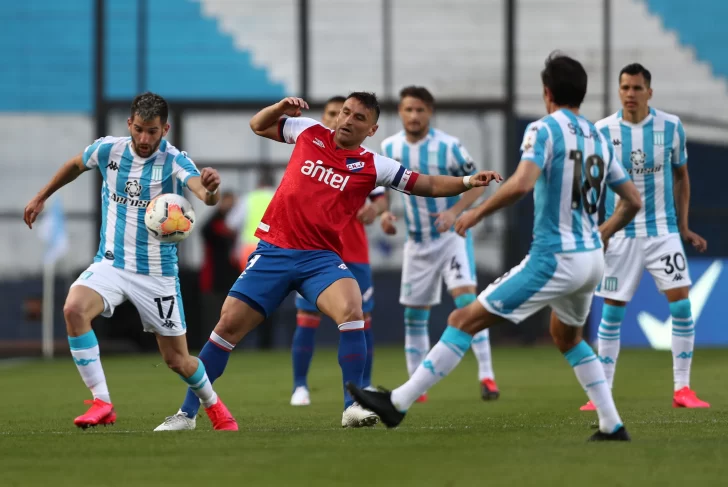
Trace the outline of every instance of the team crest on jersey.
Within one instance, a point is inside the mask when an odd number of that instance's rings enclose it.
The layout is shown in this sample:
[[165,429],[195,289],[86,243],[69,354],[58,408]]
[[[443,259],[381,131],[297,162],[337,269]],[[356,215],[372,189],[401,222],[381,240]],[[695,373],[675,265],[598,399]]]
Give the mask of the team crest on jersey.
[[156,181],[161,181],[163,178],[163,165],[157,165],[155,164],[152,169],[151,180]]
[[643,165],[645,162],[646,156],[644,152],[640,149],[639,149],[632,151],[630,157],[630,161],[633,165],[638,166]]
[[141,184],[136,180],[127,181],[125,187],[125,192],[131,197],[136,197],[140,196],[143,188]]
[[604,288],[606,291],[615,292],[618,290],[618,278],[616,277],[605,277],[604,282]]
[[664,131],[654,131],[653,134],[653,144],[657,146],[664,146]]
[[365,166],[365,164],[363,161],[359,161],[354,159],[347,158],[347,168],[352,172],[358,172],[362,170]]

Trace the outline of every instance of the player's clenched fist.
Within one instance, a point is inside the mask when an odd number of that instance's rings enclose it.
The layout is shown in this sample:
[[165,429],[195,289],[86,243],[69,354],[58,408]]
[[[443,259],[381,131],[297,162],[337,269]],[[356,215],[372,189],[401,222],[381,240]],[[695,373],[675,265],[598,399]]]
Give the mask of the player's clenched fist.
[[218,189],[221,181],[218,171],[212,168],[207,167],[202,169],[200,174],[202,186],[209,192],[213,192]]
[[481,171],[469,177],[468,183],[470,187],[477,187],[488,186],[491,181],[500,182],[504,180],[501,175],[495,171]]
[[301,98],[293,97],[286,97],[278,103],[279,107],[285,115],[292,117],[297,117],[301,115],[303,109],[309,109],[309,106],[306,101]]
[[380,224],[382,229],[385,234],[392,235],[396,234],[397,229],[394,222],[396,221],[396,216],[389,211],[385,211],[385,212],[381,214],[380,220]]

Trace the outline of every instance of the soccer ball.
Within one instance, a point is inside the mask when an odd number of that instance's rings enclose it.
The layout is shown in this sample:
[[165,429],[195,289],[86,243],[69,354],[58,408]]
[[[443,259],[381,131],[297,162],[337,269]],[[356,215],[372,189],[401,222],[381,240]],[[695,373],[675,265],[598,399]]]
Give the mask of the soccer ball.
[[193,229],[196,217],[191,204],[185,197],[176,194],[169,193],[159,195],[150,202],[146,209],[145,216],[145,225],[152,236],[156,239],[163,242],[172,243],[180,242],[189,236]]

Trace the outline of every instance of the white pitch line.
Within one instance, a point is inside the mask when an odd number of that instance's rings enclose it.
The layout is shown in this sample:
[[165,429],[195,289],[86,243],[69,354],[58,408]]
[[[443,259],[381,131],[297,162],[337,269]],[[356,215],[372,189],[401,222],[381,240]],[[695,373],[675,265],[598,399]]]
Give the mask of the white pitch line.
[[[67,431],[10,432],[0,432],[0,436],[62,435],[72,435],[87,434],[91,435],[122,434],[141,434],[154,433],[150,430],[118,430],[108,427],[104,430],[95,429],[88,432],[81,432],[71,429]],[[687,419],[685,420],[654,420],[632,421],[626,424],[631,425],[681,424],[728,424],[728,420],[718,419],[707,419],[701,420]],[[342,431],[343,428],[334,427],[328,428],[302,428],[268,429],[248,428],[242,427],[240,433],[274,433],[307,432]],[[518,424],[485,425],[492,429],[494,425],[502,430],[521,428],[554,429],[566,426],[584,426],[584,422],[576,422],[572,421],[555,424],[530,425]],[[466,425],[462,426],[451,425],[449,426],[428,426],[406,427],[405,431],[465,430],[475,429],[473,426]],[[157,432],[159,436],[164,436],[165,432]],[[202,432],[211,432],[214,430],[205,430]],[[367,431],[372,430],[366,427]]]
[[8,359],[4,359],[0,360],[0,369],[9,369],[13,368],[18,367],[27,363],[39,360],[35,358],[10,358]]

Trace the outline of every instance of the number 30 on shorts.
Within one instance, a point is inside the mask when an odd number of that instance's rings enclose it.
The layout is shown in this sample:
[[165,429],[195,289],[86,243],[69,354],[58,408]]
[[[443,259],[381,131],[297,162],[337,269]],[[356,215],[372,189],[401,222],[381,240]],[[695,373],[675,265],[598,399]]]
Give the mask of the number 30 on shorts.
[[664,263],[664,267],[665,273],[669,275],[673,274],[676,270],[680,272],[686,270],[686,260],[684,256],[681,252],[677,252],[673,254],[667,254],[661,257],[659,260]]

